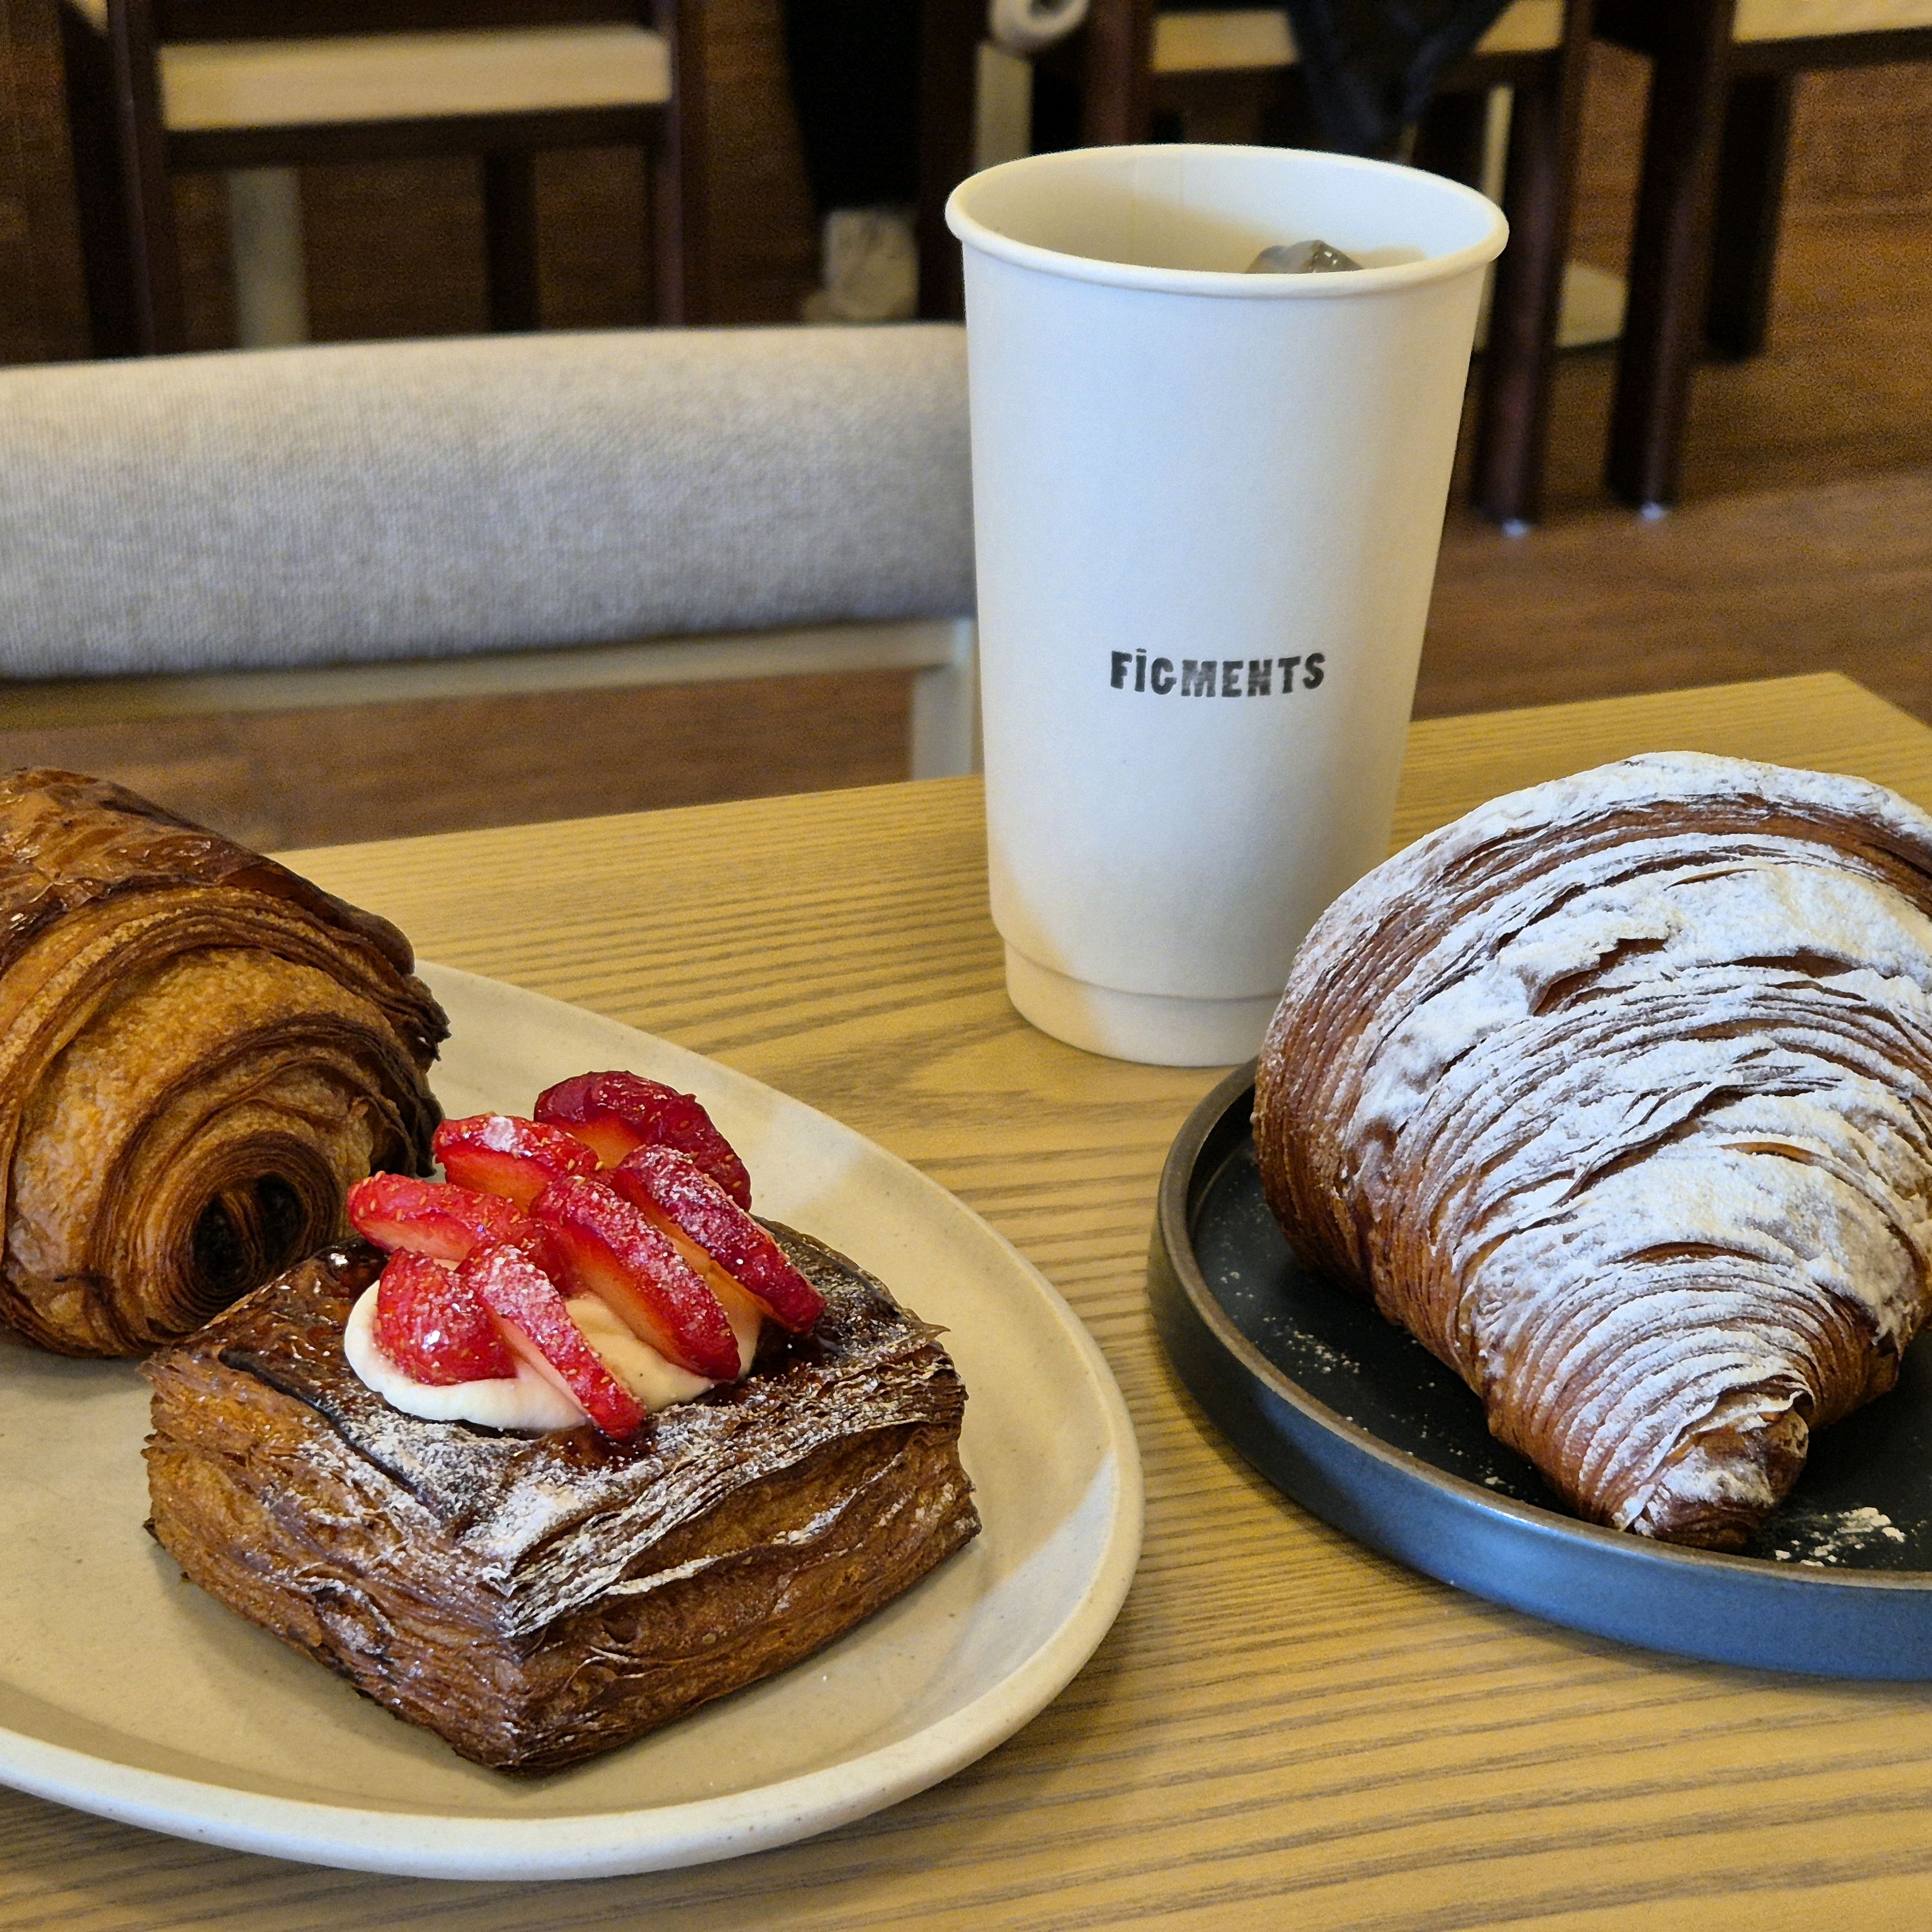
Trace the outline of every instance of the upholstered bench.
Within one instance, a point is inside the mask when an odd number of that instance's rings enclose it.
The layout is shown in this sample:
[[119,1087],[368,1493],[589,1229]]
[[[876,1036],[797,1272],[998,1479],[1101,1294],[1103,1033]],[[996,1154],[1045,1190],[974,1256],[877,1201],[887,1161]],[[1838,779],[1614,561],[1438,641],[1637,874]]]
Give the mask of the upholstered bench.
[[973,749],[972,537],[963,335],[947,327],[644,332],[316,347],[0,371],[0,720],[19,727],[185,710],[228,710],[898,667],[915,672],[911,761],[916,775],[968,770]]

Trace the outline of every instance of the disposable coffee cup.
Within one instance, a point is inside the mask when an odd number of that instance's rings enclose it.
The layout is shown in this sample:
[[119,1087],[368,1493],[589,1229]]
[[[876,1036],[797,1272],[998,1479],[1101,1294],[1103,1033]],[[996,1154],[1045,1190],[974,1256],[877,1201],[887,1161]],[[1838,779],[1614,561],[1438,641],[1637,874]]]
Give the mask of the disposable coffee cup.
[[[1328,901],[1386,854],[1484,274],[1507,234],[1501,212],[1474,191],[1433,176],[1372,160],[1284,149],[1184,145],[1084,149],[1020,159],[970,178],[950,197],[947,220],[964,245],[992,900],[1014,1005],[1047,1033],[1104,1055],[1177,1066],[1234,1063],[1256,1052],[1299,940]],[[1318,237],[1364,266],[1353,272],[1246,274],[1263,248]]]

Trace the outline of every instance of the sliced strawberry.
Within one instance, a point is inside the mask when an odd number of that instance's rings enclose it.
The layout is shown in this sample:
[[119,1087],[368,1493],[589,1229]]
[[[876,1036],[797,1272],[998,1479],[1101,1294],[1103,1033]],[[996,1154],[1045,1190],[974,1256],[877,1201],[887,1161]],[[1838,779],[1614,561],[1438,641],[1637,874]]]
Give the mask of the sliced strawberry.
[[494,1113],[445,1121],[436,1129],[432,1149],[451,1182],[472,1190],[506,1198],[526,1210],[551,1180],[572,1174],[592,1174],[598,1171],[598,1156],[567,1130],[517,1117]]
[[700,1247],[772,1318],[796,1334],[808,1331],[824,1312],[824,1302],[817,1290],[789,1261],[774,1238],[689,1156],[670,1148],[646,1146],[629,1154],[609,1178],[611,1186],[651,1218],[662,1217]]
[[489,1310],[448,1267],[406,1250],[392,1254],[379,1281],[375,1315],[376,1340],[391,1363],[418,1383],[439,1386],[472,1381],[514,1378],[516,1365]]
[[557,1286],[526,1250],[512,1245],[478,1246],[463,1264],[458,1276],[511,1331],[511,1340],[536,1366],[557,1380],[602,1434],[620,1442],[634,1436],[647,1420],[648,1411],[615,1378],[570,1316]]
[[659,1229],[602,1180],[572,1177],[554,1183],[536,1202],[532,1214],[550,1231],[562,1281],[574,1292],[594,1293],[608,1303],[639,1337],[688,1372],[712,1381],[734,1381],[741,1372],[737,1340],[720,1301]]
[[542,1239],[526,1216],[510,1202],[496,1196],[454,1185],[387,1173],[371,1175],[356,1183],[348,1192],[347,1211],[351,1224],[367,1239],[386,1250],[406,1250],[433,1260],[458,1264],[480,1243],[520,1240],[526,1244]]
[[752,1204],[751,1183],[743,1163],[695,1097],[626,1071],[584,1074],[551,1087],[539,1096],[534,1110],[537,1122],[562,1127],[592,1149],[605,1168],[616,1166],[632,1150],[645,1144],[667,1145],[687,1154],[747,1210]]

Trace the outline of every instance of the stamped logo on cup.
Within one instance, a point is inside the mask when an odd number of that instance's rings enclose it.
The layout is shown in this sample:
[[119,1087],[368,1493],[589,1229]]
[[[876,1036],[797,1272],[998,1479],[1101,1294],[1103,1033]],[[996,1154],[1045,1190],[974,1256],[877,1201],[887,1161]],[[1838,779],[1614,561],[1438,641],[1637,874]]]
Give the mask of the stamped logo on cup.
[[1113,689],[1163,696],[1178,692],[1180,696],[1265,697],[1315,689],[1323,683],[1324,653],[1265,658],[1180,660],[1117,650],[1111,653],[1110,685]]

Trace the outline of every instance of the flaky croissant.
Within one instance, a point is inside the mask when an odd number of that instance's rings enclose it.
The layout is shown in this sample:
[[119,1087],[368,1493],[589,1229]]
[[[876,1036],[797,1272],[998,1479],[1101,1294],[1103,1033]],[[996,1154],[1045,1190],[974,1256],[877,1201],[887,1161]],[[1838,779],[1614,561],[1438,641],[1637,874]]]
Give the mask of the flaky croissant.
[[1844,778],[1684,753],[1640,757],[1496,800],[1410,848],[1357,884],[1326,912],[1299,952],[1260,1061],[1254,1124],[1268,1199],[1302,1258],[1364,1289],[1481,1396],[1492,1432],[1528,1458],[1586,1518],[1679,1543],[1734,1548],[1791,1488],[1811,1434],[1892,1388],[1932,1294],[1932,819],[1880,788]]
[[346,1186],[375,1167],[425,1172],[438,1111],[424,1076],[448,1027],[400,933],[273,863],[104,782],[59,771],[0,775],[0,1172],[5,1178],[0,1318],[28,1340],[64,1353],[131,1354],[186,1334],[226,1304],[340,1233]]

